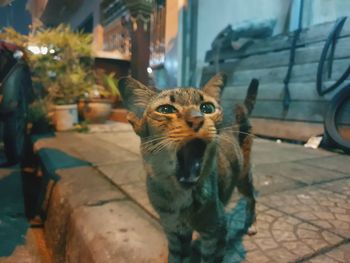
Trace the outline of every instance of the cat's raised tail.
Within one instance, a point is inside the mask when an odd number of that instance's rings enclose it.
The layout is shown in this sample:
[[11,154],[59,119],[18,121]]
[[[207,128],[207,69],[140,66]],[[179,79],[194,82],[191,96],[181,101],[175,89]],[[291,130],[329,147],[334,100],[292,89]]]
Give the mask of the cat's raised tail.
[[235,119],[236,117],[236,123],[239,128],[239,142],[244,151],[248,152],[251,150],[252,140],[252,127],[249,121],[249,117],[253,109],[255,104],[258,91],[259,82],[256,78],[252,79],[248,88],[246,97],[243,104],[237,104],[234,109]]
[[253,109],[255,104],[258,91],[259,81],[253,78],[248,88],[246,97],[244,101],[244,105],[236,105],[235,111],[236,117],[236,122],[239,127],[239,136],[238,136],[240,147],[241,147],[244,159],[243,168],[243,176],[239,180],[238,189],[244,196],[248,197],[248,201],[247,208],[249,218],[247,226],[251,225],[247,230],[248,235],[253,235],[257,233],[255,224],[256,220],[255,207],[255,192],[253,184],[253,180],[250,161],[253,141],[252,127],[249,120],[249,116]]
[[247,91],[247,94],[245,99],[244,104],[247,109],[248,116],[249,115],[250,115],[254,107],[256,100],[258,89],[259,83],[258,79],[253,78],[251,81]]

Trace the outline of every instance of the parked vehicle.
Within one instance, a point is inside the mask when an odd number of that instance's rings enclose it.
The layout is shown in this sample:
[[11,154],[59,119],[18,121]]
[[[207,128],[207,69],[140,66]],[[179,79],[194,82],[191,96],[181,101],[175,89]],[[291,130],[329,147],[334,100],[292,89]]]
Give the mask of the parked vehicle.
[[4,165],[9,166],[18,163],[22,157],[25,139],[28,108],[28,106],[34,99],[33,93],[31,75],[29,67],[24,58],[24,52],[17,46],[8,42],[0,41],[0,119],[3,123],[3,135],[4,149],[7,161]]

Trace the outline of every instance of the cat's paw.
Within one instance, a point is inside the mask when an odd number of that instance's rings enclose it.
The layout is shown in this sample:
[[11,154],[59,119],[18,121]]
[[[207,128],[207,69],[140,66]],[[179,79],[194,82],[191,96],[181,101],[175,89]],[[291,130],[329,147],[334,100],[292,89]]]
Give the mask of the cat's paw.
[[248,229],[247,234],[250,236],[256,235],[257,234],[257,230],[256,223],[253,223]]

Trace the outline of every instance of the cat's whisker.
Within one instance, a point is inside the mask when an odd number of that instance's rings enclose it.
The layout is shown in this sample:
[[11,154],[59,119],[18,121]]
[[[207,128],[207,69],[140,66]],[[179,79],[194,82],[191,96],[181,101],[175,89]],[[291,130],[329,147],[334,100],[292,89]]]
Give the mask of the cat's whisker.
[[152,152],[153,153],[157,153],[161,151],[168,146],[169,146],[174,143],[170,140],[165,140],[160,143],[156,145],[158,146],[154,148]]
[[161,141],[163,142],[160,142],[153,147],[152,149],[152,153],[155,153],[159,151],[159,149],[161,149],[165,143],[165,141]]
[[165,143],[162,145],[161,146],[158,150],[157,152],[159,152],[168,147],[168,146],[172,146],[173,142],[172,141],[168,141],[170,142]]
[[220,129],[218,130],[225,129],[237,128],[241,126],[240,124],[231,124],[229,125],[221,126],[217,129]]
[[146,140],[150,138],[155,138],[159,136],[157,135],[158,136],[152,135],[148,136],[146,136],[142,138]]
[[[158,144],[162,142],[163,141],[159,139],[157,140],[152,140],[152,142],[147,142],[142,144],[142,146],[145,150],[149,150],[155,147],[157,147]],[[163,140],[167,138],[162,138]]]
[[149,142],[145,142],[140,145],[144,146],[142,147],[149,146],[156,144],[160,141],[162,140],[160,139],[158,140],[154,140]]
[[236,124],[238,125],[235,124],[233,125],[225,126],[223,127],[219,127],[218,130],[237,130],[241,128],[242,127],[242,123],[241,125]]
[[143,137],[141,137],[145,140],[153,139],[160,138],[164,138],[167,136],[165,135],[152,135]]
[[158,148],[162,148],[163,145],[167,144],[172,141],[168,137],[164,136],[157,138],[157,140],[153,140],[153,142],[151,143],[145,144],[143,145],[144,149],[145,150],[151,152],[157,152],[158,150]]
[[151,145],[155,143],[156,142],[158,142],[167,138],[166,136],[158,136],[160,137],[156,137],[153,139],[142,142],[141,145],[144,146],[151,144]]
[[260,137],[252,133],[240,131],[240,130],[233,129],[230,127],[226,127],[222,129],[221,127],[219,130],[220,131],[222,132],[222,131],[226,132],[228,131],[234,134],[244,134],[248,136],[251,136],[255,138],[259,138]]
[[220,134],[222,135],[218,135],[218,139],[217,142],[219,143],[219,147],[225,147],[225,144],[224,146],[221,142],[220,144],[220,139],[231,145],[235,146],[236,145],[236,141],[232,139],[229,135],[225,134],[226,135]]
[[233,131],[231,132],[238,134],[236,133],[241,134],[245,134],[245,135],[253,137],[255,139],[263,139],[263,137],[257,135],[252,133],[250,133],[239,131]]
[[237,134],[242,134],[253,137],[257,137],[255,134],[246,132],[238,131],[232,131],[232,133]]
[[146,149],[152,152],[153,151],[165,142],[164,141],[163,139],[162,141],[160,141],[156,143],[148,145],[145,147]]
[[144,140],[156,139],[160,138],[164,138],[167,136],[165,135],[150,135],[152,136],[143,137]]

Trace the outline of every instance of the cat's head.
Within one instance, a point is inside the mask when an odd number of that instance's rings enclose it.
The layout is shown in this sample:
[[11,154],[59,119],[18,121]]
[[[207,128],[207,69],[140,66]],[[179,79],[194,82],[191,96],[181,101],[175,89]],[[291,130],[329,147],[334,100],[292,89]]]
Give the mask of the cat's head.
[[218,132],[218,127],[222,121],[223,117],[223,112],[220,103],[220,96],[225,83],[225,76],[221,74],[216,74],[202,89],[190,88],[178,88],[160,91],[153,89],[147,87],[141,83],[129,77],[123,78],[119,81],[119,88],[125,105],[129,111],[127,118],[133,127],[135,132],[141,137],[141,148],[143,155],[148,154],[155,154],[163,151],[172,152],[176,155],[176,174],[177,178],[182,185],[187,186],[193,185],[199,180],[206,152],[208,152],[209,146],[215,145]]

